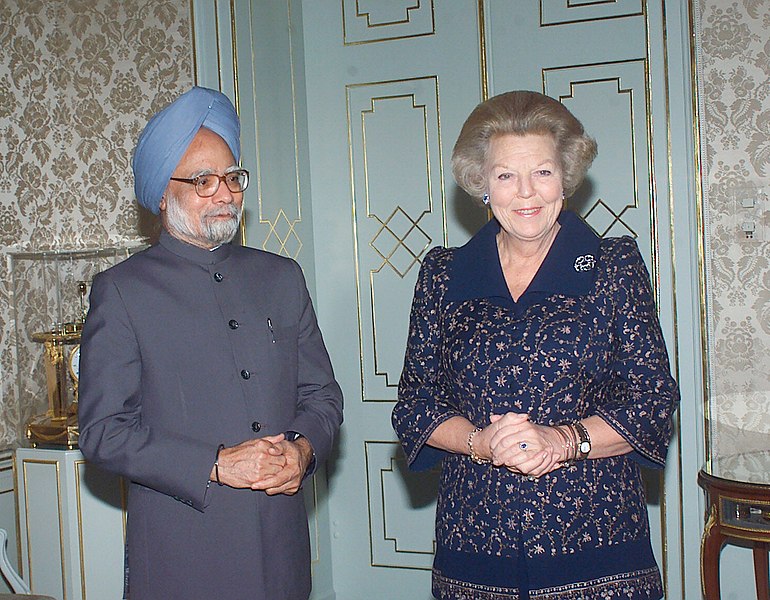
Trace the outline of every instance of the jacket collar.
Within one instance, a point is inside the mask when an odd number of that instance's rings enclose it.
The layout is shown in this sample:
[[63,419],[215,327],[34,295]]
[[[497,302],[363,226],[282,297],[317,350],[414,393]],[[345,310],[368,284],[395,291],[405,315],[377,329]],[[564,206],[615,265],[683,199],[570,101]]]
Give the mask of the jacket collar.
[[[561,294],[569,296],[579,296],[587,294],[593,287],[595,277],[600,238],[572,211],[563,211],[558,218],[561,227],[538,271],[524,294],[536,293],[544,295]],[[503,274],[497,250],[496,236],[500,229],[499,223],[493,218],[467,243],[456,250],[453,262],[450,288],[447,293],[447,300],[458,301],[476,298],[502,298],[510,301],[510,295]]]
[[159,239],[159,244],[172,253],[180,257],[195,263],[203,265],[209,265],[218,264],[229,257],[232,251],[232,247],[231,243],[219,245],[216,249],[210,250],[193,245],[183,241],[173,236],[164,228],[161,232]]

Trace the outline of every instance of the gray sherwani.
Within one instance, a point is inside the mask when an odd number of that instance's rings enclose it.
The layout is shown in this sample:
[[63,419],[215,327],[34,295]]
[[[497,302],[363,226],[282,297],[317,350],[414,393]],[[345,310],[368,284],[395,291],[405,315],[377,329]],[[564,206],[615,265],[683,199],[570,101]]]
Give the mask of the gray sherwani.
[[258,250],[226,244],[211,252],[179,241],[163,231],[159,243],[94,277],[90,309],[82,336],[79,409],[80,447],[87,459],[130,480],[128,507],[128,548],[131,600],[206,599],[307,599],[310,588],[309,544],[303,495],[269,497],[262,491],[238,490],[207,483],[219,443],[231,446],[248,439],[296,430],[311,442],[318,464],[326,459],[342,418],[342,396],[332,370],[300,268],[294,261]]

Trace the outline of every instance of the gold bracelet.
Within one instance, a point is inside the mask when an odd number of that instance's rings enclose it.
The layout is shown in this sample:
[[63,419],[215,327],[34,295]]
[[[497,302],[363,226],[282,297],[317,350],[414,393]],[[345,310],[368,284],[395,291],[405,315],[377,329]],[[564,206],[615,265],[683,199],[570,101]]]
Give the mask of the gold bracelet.
[[481,457],[476,454],[473,445],[473,438],[477,432],[482,431],[482,428],[477,427],[469,432],[467,439],[467,443],[470,457],[471,461],[479,465],[490,464],[491,460],[481,458]]
[[560,461],[561,465],[566,467],[571,466],[574,449],[574,445],[568,433],[564,431],[561,425],[555,425],[554,428],[558,434],[561,440],[561,446],[564,452],[564,459]]
[[577,459],[577,455],[578,451],[577,449],[578,443],[577,431],[575,431],[575,426],[571,423],[565,426],[569,432],[572,439],[572,448],[573,452],[572,456],[572,460],[573,464]]
[[563,446],[565,449],[565,460],[560,461],[563,467],[569,467],[574,464],[576,455],[576,439],[573,434],[574,434],[571,424],[562,424],[554,426],[562,437],[564,443]]

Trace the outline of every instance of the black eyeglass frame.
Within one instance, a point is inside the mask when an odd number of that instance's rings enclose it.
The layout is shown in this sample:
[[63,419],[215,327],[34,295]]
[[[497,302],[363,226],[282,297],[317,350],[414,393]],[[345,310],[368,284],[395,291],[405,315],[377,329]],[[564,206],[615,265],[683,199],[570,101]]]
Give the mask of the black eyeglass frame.
[[[214,196],[218,191],[223,181],[228,189],[231,193],[241,193],[248,187],[249,181],[249,172],[245,169],[235,169],[222,175],[212,173],[204,174],[191,178],[184,178],[170,177],[170,180],[190,184],[194,186],[197,195],[202,198],[206,198]],[[205,195],[201,194],[198,185],[199,181],[206,177],[211,177],[217,179],[217,185],[210,193]],[[228,183],[227,178],[235,174],[245,175],[245,184],[238,190],[233,190]]]

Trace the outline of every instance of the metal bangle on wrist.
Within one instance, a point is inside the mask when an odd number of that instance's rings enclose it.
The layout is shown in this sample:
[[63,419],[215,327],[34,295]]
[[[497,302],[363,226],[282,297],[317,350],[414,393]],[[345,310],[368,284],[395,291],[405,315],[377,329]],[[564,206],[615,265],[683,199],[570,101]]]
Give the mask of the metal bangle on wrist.
[[568,467],[574,462],[576,451],[575,444],[573,438],[573,433],[572,428],[567,425],[556,425],[552,427],[557,433],[561,440],[561,446],[564,458],[560,462],[561,466]]
[[490,464],[492,460],[485,459],[479,456],[475,451],[473,445],[473,439],[476,433],[482,431],[482,428],[477,427],[469,432],[467,439],[467,444],[470,458],[472,462],[479,465]]
[[219,466],[220,452],[225,448],[225,444],[219,444],[217,450],[214,464],[215,476],[215,480],[217,485],[221,486],[225,485],[220,480]]

